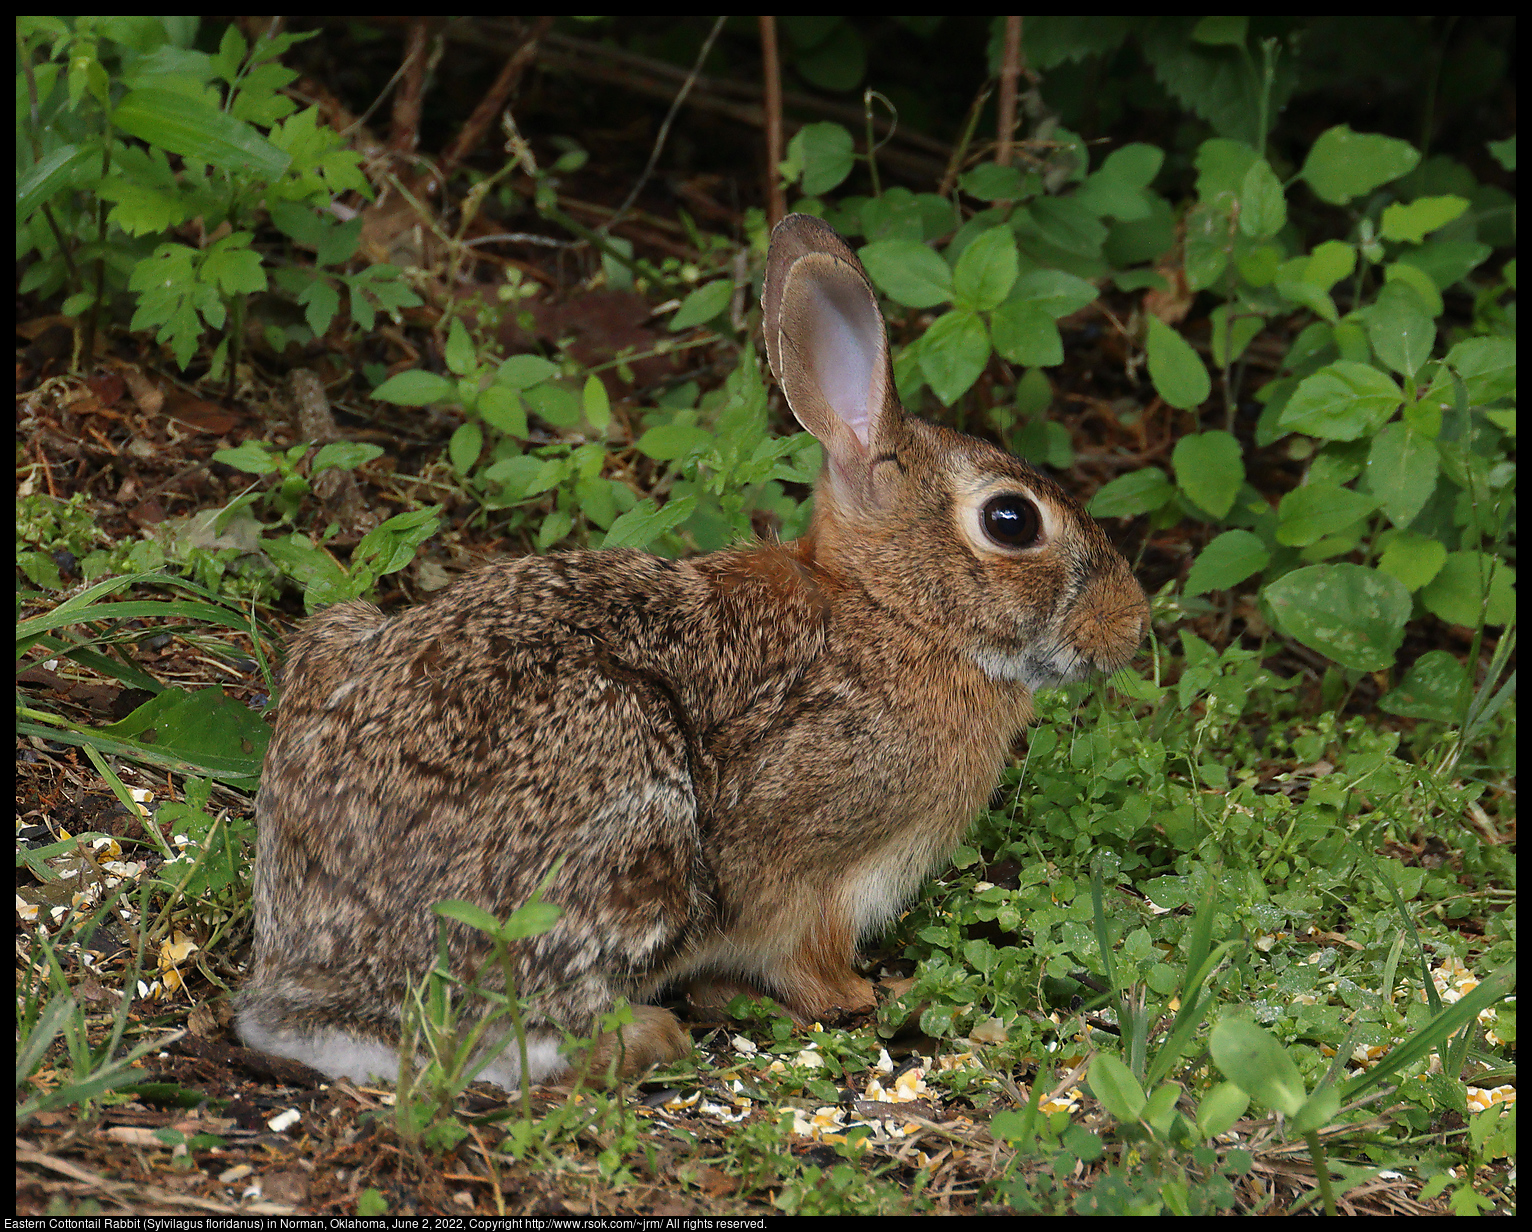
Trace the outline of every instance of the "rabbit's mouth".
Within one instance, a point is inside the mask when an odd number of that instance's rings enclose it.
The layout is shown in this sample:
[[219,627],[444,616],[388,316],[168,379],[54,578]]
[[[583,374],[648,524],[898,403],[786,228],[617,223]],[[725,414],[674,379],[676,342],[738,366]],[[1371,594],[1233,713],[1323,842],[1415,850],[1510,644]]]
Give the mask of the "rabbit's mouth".
[[1054,655],[1039,654],[1036,650],[1009,652],[992,646],[970,649],[970,656],[993,680],[1023,683],[1032,692],[1088,679],[1097,673],[1097,669],[1083,655],[1061,651]]

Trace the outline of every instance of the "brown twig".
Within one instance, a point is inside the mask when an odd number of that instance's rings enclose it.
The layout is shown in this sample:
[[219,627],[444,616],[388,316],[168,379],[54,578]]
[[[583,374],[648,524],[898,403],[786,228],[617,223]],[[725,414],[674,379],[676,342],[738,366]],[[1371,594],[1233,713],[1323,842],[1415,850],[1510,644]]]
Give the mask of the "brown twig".
[[429,41],[428,18],[416,18],[411,21],[406,34],[405,51],[402,64],[403,76],[401,87],[395,94],[390,135],[388,145],[391,150],[402,152],[412,151],[418,145],[421,108],[425,88]]
[[764,89],[764,114],[767,157],[766,178],[768,209],[768,226],[773,227],[786,215],[786,199],[779,168],[783,158],[783,132],[781,79],[775,20],[774,16],[760,16],[759,20],[761,36]]
[[442,158],[441,167],[443,175],[448,176],[470,155],[477,149],[518,87],[524,74],[536,57],[540,45],[553,23],[553,16],[541,16],[536,19],[524,41],[508,58],[496,80],[476,107]]
[[997,133],[998,147],[995,162],[1002,166],[1010,165],[1013,157],[1013,145],[1016,123],[1017,88],[1020,72],[1022,16],[1006,16],[1004,42],[999,77],[999,89],[997,101]]

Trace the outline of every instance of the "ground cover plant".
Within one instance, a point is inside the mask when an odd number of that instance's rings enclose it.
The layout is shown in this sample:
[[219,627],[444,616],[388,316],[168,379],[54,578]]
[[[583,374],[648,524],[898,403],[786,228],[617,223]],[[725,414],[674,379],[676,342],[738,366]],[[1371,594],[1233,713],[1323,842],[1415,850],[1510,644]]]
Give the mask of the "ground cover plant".
[[[277,1214],[1508,1213],[1515,1201],[1515,283],[1513,25],[1500,19],[813,18],[324,22],[268,29],[264,19],[28,18],[18,19],[18,1189],[26,1214],[238,1210]],[[675,556],[804,528],[820,451],[787,417],[752,339],[767,230],[783,208],[822,214],[854,245],[885,301],[899,394],[912,410],[1004,444],[1088,499],[1153,596],[1153,638],[1110,683],[1040,695],[1038,721],[954,860],[868,954],[884,1003],[868,1021],[803,1027],[748,998],[693,1028],[695,1058],[624,1086],[581,1071],[572,1089],[475,1087],[458,985],[439,971],[414,990],[405,1017],[421,1057],[392,1091],[335,1083],[236,1046],[224,1002],[249,948],[252,813],[285,631],[307,611],[348,598],[414,603],[494,554],[624,545]],[[535,900],[504,922],[441,906],[504,946],[548,927],[550,907]],[[515,1034],[521,1009],[512,987],[494,1006]]]

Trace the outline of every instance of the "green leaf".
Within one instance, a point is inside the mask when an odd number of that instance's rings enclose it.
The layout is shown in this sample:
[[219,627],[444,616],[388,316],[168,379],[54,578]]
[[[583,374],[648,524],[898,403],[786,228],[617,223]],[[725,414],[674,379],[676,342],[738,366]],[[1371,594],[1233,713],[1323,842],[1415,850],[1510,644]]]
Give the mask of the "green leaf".
[[1449,651],[1432,650],[1424,653],[1411,667],[1399,685],[1379,700],[1379,707],[1387,713],[1445,723],[1456,723],[1460,717],[1466,674],[1464,667]]
[[460,317],[453,317],[449,326],[449,332],[444,355],[448,370],[459,376],[469,376],[476,372],[478,365],[472,341]]
[[1342,205],[1410,172],[1420,161],[1419,152],[1406,142],[1376,134],[1358,134],[1343,124],[1323,132],[1311,148],[1301,174],[1319,198],[1331,204]]
[[560,371],[557,365],[540,356],[528,354],[510,356],[500,365],[495,378],[495,382],[519,391],[544,382],[557,375]]
[[983,233],[964,249],[953,270],[952,280],[954,301],[958,306],[980,311],[993,309],[1003,301],[1016,281],[1019,270],[1019,261],[1014,233],[1007,226],[996,226]]
[[698,425],[673,423],[660,425],[645,431],[635,444],[635,448],[646,456],[658,461],[677,461],[709,447],[714,441],[713,434]]
[[1215,430],[1184,437],[1175,446],[1172,461],[1177,481],[1181,489],[1194,504],[1216,518],[1222,518],[1228,513],[1245,478],[1242,450],[1237,440],[1227,431]]
[[1392,370],[1412,378],[1429,358],[1436,339],[1435,324],[1422,308],[1419,297],[1401,281],[1385,285],[1374,304],[1365,309],[1364,317],[1369,340],[1378,358]]
[[1463,378],[1471,405],[1482,406],[1512,395],[1516,389],[1516,343],[1514,339],[1503,337],[1478,337],[1466,339],[1453,346],[1444,361]]
[[938,318],[920,341],[920,365],[933,391],[944,405],[950,406],[971,387],[985,367],[990,355],[990,340],[982,320],[972,311],[954,309]]
[[733,292],[733,285],[728,279],[719,279],[697,288],[687,296],[670,321],[669,330],[676,332],[711,321],[728,308]]
[[990,328],[995,350],[1012,363],[1034,368],[1061,364],[1064,359],[1062,338],[1053,314],[1042,302],[1013,299],[1000,305],[991,315]]
[[527,414],[520,395],[512,388],[499,384],[494,384],[480,392],[477,408],[479,415],[485,422],[505,435],[520,439],[528,437]]
[[1302,1077],[1297,1067],[1281,1044],[1268,1033],[1252,1023],[1236,1019],[1223,1019],[1215,1026],[1209,1038],[1209,1048],[1214,1062],[1225,1077],[1268,1107],[1290,1117],[1296,1114],[1306,1101],[1307,1096]]
[[1278,508],[1279,520],[1275,535],[1277,542],[1287,546],[1306,546],[1348,528],[1377,508],[1377,501],[1372,497],[1348,488],[1325,482],[1309,482],[1287,493],[1281,498]]
[[352,554],[353,563],[367,561],[376,575],[381,577],[402,569],[414,559],[417,548],[437,533],[441,506],[434,505],[393,516],[368,533],[357,545]]
[[1378,563],[1379,570],[1396,578],[1412,593],[1421,589],[1439,573],[1447,558],[1447,549],[1439,540],[1404,531],[1396,531],[1389,536],[1387,544]]
[[[1447,623],[1476,629],[1483,613],[1485,625],[1505,625],[1515,615],[1514,569],[1504,561],[1490,554],[1476,551],[1456,551],[1448,554],[1443,566],[1430,583],[1419,592],[1420,601],[1426,609]],[[1487,608],[1485,603],[1486,581],[1488,585]]]
[[455,430],[449,442],[448,452],[449,458],[458,475],[468,475],[478,462],[483,446],[483,433],[479,423],[469,422],[461,425]]
[[290,164],[289,156],[263,137],[251,126],[221,111],[204,97],[156,87],[145,87],[128,92],[112,113],[112,123],[131,136],[175,154],[196,159],[227,171],[254,173],[270,183],[280,179]]
[[278,470],[279,466],[268,449],[255,442],[246,442],[234,448],[216,450],[212,456],[214,461],[223,463],[243,472],[253,474],[266,474]]
[[818,196],[838,186],[849,176],[855,164],[854,143],[850,133],[841,125],[831,122],[804,125],[789,142],[787,164],[784,170],[790,180],[800,174],[802,191],[808,196]]
[[1145,1092],[1136,1077],[1120,1059],[1108,1053],[1098,1053],[1091,1063],[1089,1073],[1090,1088],[1102,1106],[1121,1124],[1134,1124],[1138,1122],[1146,1104]]
[[952,270],[938,254],[923,244],[905,240],[888,240],[871,243],[863,247],[858,254],[869,276],[878,288],[900,304],[914,308],[929,308],[950,300],[954,294]]
[[1055,319],[1064,317],[1094,302],[1098,295],[1096,286],[1087,280],[1057,269],[1036,269],[1017,279],[1007,302],[1025,302],[1041,308]]
[[456,387],[454,383],[439,375],[415,369],[400,373],[390,378],[373,391],[372,398],[400,405],[421,406],[456,400]]
[[1199,1137],[1212,1138],[1228,1132],[1245,1113],[1249,1104],[1249,1094],[1234,1082],[1224,1082],[1213,1088],[1203,1099],[1198,1108],[1196,1121]]
[[972,168],[959,179],[964,192],[983,201],[1013,201],[1023,197],[1023,180],[1019,169],[1013,166],[1003,166],[993,163],[985,163]]
[[225,770],[243,777],[257,776],[271,732],[259,715],[238,699],[227,696],[221,687],[212,686],[192,692],[169,687],[120,721],[94,729],[112,737],[153,745],[157,752],[197,764],[207,758]]
[[1227,590],[1260,572],[1270,562],[1270,553],[1259,537],[1248,531],[1236,529],[1224,532],[1209,543],[1197,557],[1188,573],[1184,594],[1189,597],[1212,591]]
[[1227,45],[1244,48],[1246,42],[1249,18],[1245,16],[1207,16],[1200,19],[1192,30],[1191,37],[1194,42],[1210,45]]
[[549,383],[531,387],[523,391],[521,396],[527,410],[551,426],[558,428],[573,428],[579,423],[582,412],[581,399],[570,389],[560,384]]
[[1421,243],[1425,235],[1458,218],[1466,211],[1470,203],[1466,198],[1452,195],[1419,198],[1411,203],[1393,203],[1386,207],[1382,215],[1379,232],[1381,237],[1386,240],[1416,244]]
[[1370,448],[1366,470],[1368,485],[1391,522],[1401,528],[1408,526],[1422,510],[1436,488],[1440,465],[1439,455],[1434,441],[1417,432],[1402,421],[1392,421],[1375,435]]
[[69,144],[54,150],[32,166],[16,184],[16,215],[18,220],[28,221],[37,210],[61,191],[81,186],[93,178],[101,160],[100,150]]
[[311,464],[311,472],[317,475],[320,471],[330,468],[351,470],[383,455],[386,451],[380,446],[363,442],[338,441],[325,444],[317,452]]
[[582,396],[582,404],[585,417],[588,423],[599,431],[605,431],[611,421],[611,412],[610,399],[605,386],[598,375],[591,374],[587,379]]
[[1397,579],[1362,566],[1343,563],[1306,566],[1270,582],[1262,594],[1283,630],[1299,642],[1358,672],[1381,670],[1392,664],[1412,609],[1410,594]]
[[695,494],[671,499],[661,508],[652,499],[645,499],[615,520],[602,543],[602,548],[629,547],[643,548],[686,520],[695,511],[698,499]]
[[1377,431],[1403,402],[1403,393],[1387,374],[1370,365],[1342,360],[1326,366],[1302,381],[1278,417],[1278,425],[1286,431],[1297,432],[1332,440],[1354,440]]
[[1149,373],[1156,390],[1167,403],[1176,408],[1188,410],[1198,407],[1208,398],[1211,390],[1210,379],[1204,364],[1189,343],[1157,317],[1150,315],[1148,319],[1147,349]]
[[1149,467],[1119,477],[1100,488],[1088,504],[1088,510],[1094,517],[1130,517],[1160,508],[1175,496],[1175,489],[1168,481],[1163,471],[1156,467]]
[[1270,239],[1277,235],[1287,223],[1287,211],[1282,185],[1267,161],[1263,157],[1254,162],[1244,176],[1240,193],[1239,229],[1246,237],[1258,240]]

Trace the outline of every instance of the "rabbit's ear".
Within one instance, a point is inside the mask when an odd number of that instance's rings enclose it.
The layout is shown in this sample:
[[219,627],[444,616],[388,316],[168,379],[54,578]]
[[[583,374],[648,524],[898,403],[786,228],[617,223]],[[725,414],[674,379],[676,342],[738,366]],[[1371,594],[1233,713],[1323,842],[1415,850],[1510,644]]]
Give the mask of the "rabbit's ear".
[[859,262],[832,228],[813,216],[789,215],[773,230],[763,301],[767,357],[797,420],[823,444],[832,481],[840,498],[861,504],[868,496],[873,444],[901,413],[893,392],[886,334],[874,293]]

